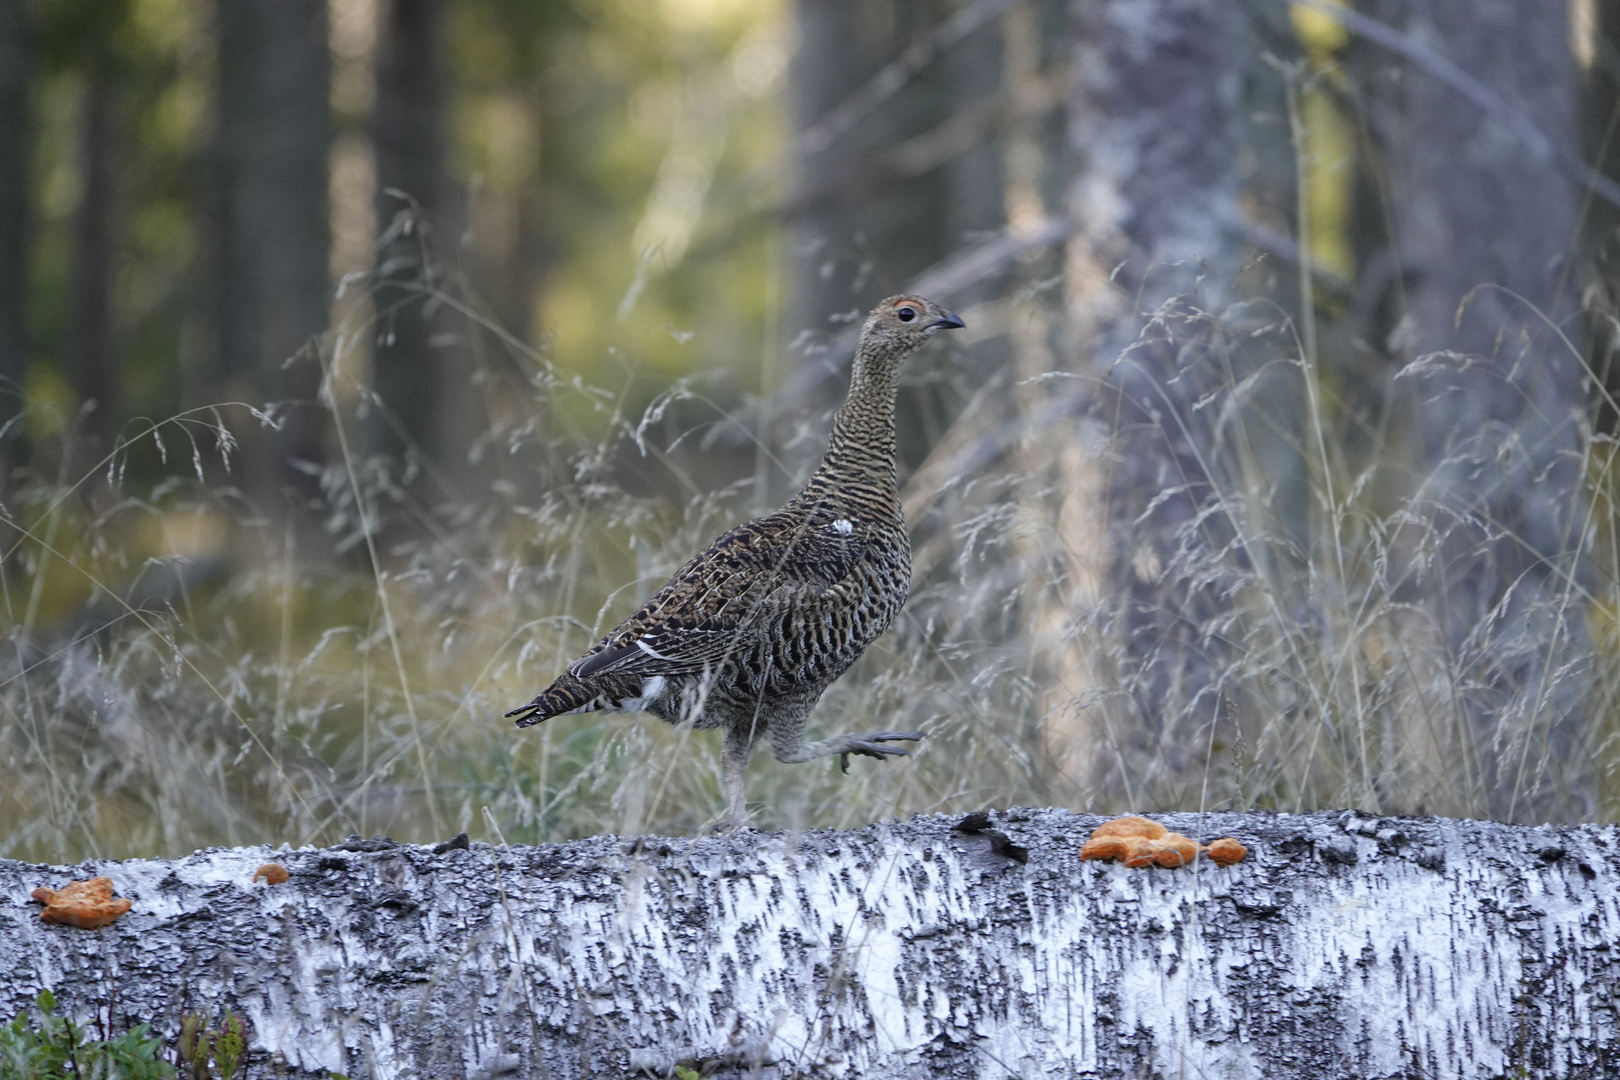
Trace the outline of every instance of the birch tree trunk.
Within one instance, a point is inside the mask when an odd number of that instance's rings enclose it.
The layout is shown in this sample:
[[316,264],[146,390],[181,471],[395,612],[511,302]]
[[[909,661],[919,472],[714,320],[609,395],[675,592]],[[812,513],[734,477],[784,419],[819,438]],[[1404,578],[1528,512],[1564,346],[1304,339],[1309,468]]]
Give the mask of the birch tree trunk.
[[[674,840],[604,837],[545,847],[426,848],[373,840],[327,850],[215,849],[173,861],[134,860],[51,867],[0,860],[0,1017],[25,1008],[47,986],[70,1012],[174,1034],[182,1011],[239,1014],[249,1026],[248,1076],[669,1076],[679,1064],[709,1076],[926,1077],[1474,1077],[1603,1078],[1620,1072],[1620,829],[1589,826],[1536,828],[1434,818],[1373,820],[1334,813],[1165,815],[1165,824],[1203,840],[1233,834],[1251,850],[1236,867],[1140,870],[1078,860],[1078,847],[1100,819],[1058,810],[997,812],[991,823],[1027,851],[1027,862],[1003,855],[989,836],[958,833],[939,815],[840,831]],[[42,923],[29,890],[106,873],[135,907],[113,926],[90,932]],[[292,875],[281,885],[252,884],[256,866],[280,861]]]

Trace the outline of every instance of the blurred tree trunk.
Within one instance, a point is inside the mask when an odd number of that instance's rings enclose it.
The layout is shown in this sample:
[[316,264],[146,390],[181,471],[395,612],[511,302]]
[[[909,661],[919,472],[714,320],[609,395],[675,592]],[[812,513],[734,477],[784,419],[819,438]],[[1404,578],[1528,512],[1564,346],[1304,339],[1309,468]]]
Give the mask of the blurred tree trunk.
[[[805,329],[826,330],[828,316],[857,306],[864,296],[851,286],[858,278],[862,254],[853,244],[859,227],[855,220],[855,194],[847,189],[855,174],[856,148],[848,133],[825,147],[800,152],[794,166],[793,218],[790,227],[788,326],[793,334]],[[868,80],[888,58],[890,46],[862,24],[862,9],[871,15],[892,5],[867,3],[862,0],[800,0],[795,5],[798,44],[790,65],[789,109],[794,135],[802,137]]]
[[[1620,2],[1596,3],[1593,24],[1588,28],[1589,36],[1576,50],[1585,50],[1583,78],[1583,157],[1607,177],[1620,177]],[[1604,200],[1590,200],[1581,230],[1595,274],[1604,286],[1610,315],[1620,308],[1620,210]],[[1589,324],[1593,339],[1594,372],[1599,384],[1608,390],[1608,399],[1599,402],[1598,425],[1610,434],[1620,429],[1620,414],[1611,402],[1620,385],[1620,370],[1616,364],[1620,341],[1615,321],[1594,317]]]
[[[1590,758],[1580,711],[1590,672],[1578,661],[1586,647],[1580,551],[1586,526],[1584,499],[1585,346],[1579,310],[1578,231],[1581,191],[1559,170],[1554,153],[1579,153],[1579,96],[1566,5],[1489,0],[1425,0],[1407,5],[1406,33],[1479,80],[1530,121],[1552,147],[1540,154],[1511,135],[1503,116],[1484,115],[1420,65],[1408,63],[1398,86],[1399,121],[1387,146],[1394,183],[1392,204],[1405,266],[1412,272],[1399,346],[1413,358],[1433,357],[1414,369],[1434,532],[1428,547],[1460,700],[1475,745],[1463,749],[1478,812],[1505,819],[1585,818],[1592,812]],[[1560,783],[1560,790],[1528,785],[1533,775]]]
[[[1224,713],[1222,646],[1213,629],[1232,601],[1221,561],[1246,559],[1221,496],[1230,479],[1219,474],[1215,409],[1195,409],[1200,400],[1228,383],[1220,316],[1238,272],[1242,248],[1233,235],[1243,131],[1239,105],[1247,50],[1244,9],[1225,0],[1166,0],[1149,17],[1135,0],[1104,0],[1076,7],[1070,134],[1075,169],[1068,199],[1077,230],[1068,257],[1070,340],[1103,380],[1093,417],[1109,440],[1105,576],[1115,623],[1102,638],[1117,643],[1118,677],[1133,691],[1128,726],[1137,733],[1117,746],[1128,757],[1092,765],[1095,769],[1125,769],[1134,784],[1173,799],[1174,784],[1198,771],[1186,748],[1207,748]],[[1104,745],[1077,732],[1085,745]]]
[[27,371],[27,229],[30,203],[28,177],[31,142],[29,112],[30,63],[27,0],[0,0],[0,498],[4,497],[12,460],[9,448],[20,435],[9,427],[20,412],[22,387]]
[[[1009,338],[993,342],[990,372],[998,371],[1014,380],[1007,397],[1022,432],[1011,463],[1025,485],[1019,513],[1023,521],[1039,525],[1020,529],[1012,544],[1027,580],[1034,585],[1022,598],[1019,615],[1031,640],[1027,665],[1033,682],[1045,688],[1029,731],[1032,741],[1045,740],[1062,776],[1071,777],[1086,765],[1070,759],[1075,733],[1070,705],[1093,685],[1091,665],[1072,637],[1074,607],[1095,605],[1095,576],[1085,557],[1096,549],[1096,533],[1079,527],[1075,510],[1091,518],[1098,503],[1100,473],[1076,445],[1066,445],[1074,420],[1074,410],[1051,410],[1052,384],[1041,378],[1059,367],[1053,335],[1061,319],[1040,286],[1060,271],[1060,253],[1037,248],[1020,257],[1008,282],[1011,294],[1005,302]],[[1061,137],[1049,138],[1043,84],[1064,57],[1050,55],[1041,24],[1049,6],[1031,0],[1007,11],[1000,19],[1000,90],[1011,106],[999,134],[1001,211],[1009,234],[1024,238],[1040,232],[1051,213],[1046,187],[1049,155],[1062,155]],[[1051,488],[1061,493],[1055,504],[1044,492]]]
[[262,507],[271,512],[300,505],[319,491],[310,471],[324,460],[325,415],[317,399],[322,375],[317,339],[326,327],[330,301],[328,179],[330,65],[326,0],[220,0],[216,9],[219,56],[219,115],[222,212],[220,246],[220,353],[230,391],[251,403],[276,402],[279,431],[246,433],[249,482]]
[[459,403],[465,399],[466,378],[457,378],[448,310],[432,293],[446,286],[446,255],[463,228],[448,171],[449,115],[448,59],[445,48],[450,7],[444,0],[384,0],[381,11],[373,131],[376,164],[378,240],[376,302],[380,325],[373,355],[373,387],[381,407],[370,414],[367,427],[367,450],[396,457],[419,452],[440,465],[446,465],[458,431]]
[[67,344],[70,378],[81,409],[69,469],[74,479],[93,469],[111,448],[117,425],[118,366],[115,354],[112,295],[115,266],[114,223],[114,83],[107,58],[97,55],[88,63],[79,109],[78,150],[79,200],[75,215],[71,269],[70,317]]
[[[1006,226],[1005,128],[1039,125],[1041,114],[1037,108],[1023,109],[1017,75],[1007,71],[1003,36],[1008,20],[1028,19],[1038,22],[1043,10],[1052,6],[1051,0],[1026,0],[938,59],[946,96],[944,119],[928,133],[908,142],[914,148],[921,139],[937,143],[950,156],[942,167],[944,184],[941,238],[947,255],[961,248],[973,237],[986,236]],[[951,132],[952,127],[989,104],[999,104],[1010,121],[999,131],[994,127],[973,140]],[[958,309],[994,298],[999,280],[988,276],[948,301]]]
[[[952,96],[961,89],[939,57],[894,89],[882,103],[834,134],[817,128],[907,48],[926,40],[937,27],[935,7],[917,0],[800,0],[795,6],[798,45],[790,65],[789,109],[796,145],[790,201],[787,325],[790,339],[808,364],[824,363],[820,347],[849,324],[828,320],[867,311],[876,300],[899,291],[909,279],[960,246],[960,238],[947,234],[955,211],[957,219],[971,221],[980,209],[961,196],[950,206],[948,170],[935,167],[914,175],[893,176],[880,164],[907,139],[935,128],[948,114]],[[915,387],[905,390],[897,404],[902,467],[916,464],[930,418],[937,411]],[[817,404],[829,410],[842,395],[840,387],[830,381]],[[985,34],[985,46],[994,50],[994,31]],[[974,40],[958,47],[973,51]]]

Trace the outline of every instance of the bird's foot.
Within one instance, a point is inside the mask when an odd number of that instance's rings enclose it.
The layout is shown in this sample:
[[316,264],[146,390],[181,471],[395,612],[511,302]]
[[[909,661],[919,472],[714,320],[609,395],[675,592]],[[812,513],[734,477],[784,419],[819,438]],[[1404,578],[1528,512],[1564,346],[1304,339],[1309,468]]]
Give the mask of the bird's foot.
[[882,745],[890,741],[918,741],[925,737],[921,732],[874,731],[849,735],[843,739],[838,753],[841,771],[847,775],[849,754],[856,754],[881,759],[888,756],[909,756],[910,752],[907,748]]
[[713,824],[708,831],[714,835],[731,835],[748,828],[752,828],[751,822],[754,814],[740,811],[728,813]]

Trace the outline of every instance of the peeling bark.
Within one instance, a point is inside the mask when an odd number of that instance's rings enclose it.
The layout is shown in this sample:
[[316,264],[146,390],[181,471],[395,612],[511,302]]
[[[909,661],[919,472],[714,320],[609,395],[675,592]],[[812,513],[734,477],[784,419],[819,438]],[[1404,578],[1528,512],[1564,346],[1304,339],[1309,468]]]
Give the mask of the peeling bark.
[[[997,812],[992,824],[1029,852],[1025,864],[994,854],[991,837],[959,834],[939,815],[836,832],[677,840],[605,837],[545,847],[444,850],[379,842],[329,850],[215,849],[175,861],[136,860],[54,868],[0,860],[0,1017],[23,1008],[47,985],[71,1012],[175,1032],[181,1011],[234,1010],[249,1023],[249,1075],[420,1077],[668,1075],[679,1062],[712,1076],[943,1077],[1490,1077],[1595,1078],[1620,1073],[1620,830],[1593,826],[1536,828],[1430,818],[1374,820],[1335,814],[1164,814],[1167,826],[1203,840],[1233,834],[1251,848],[1248,861],[1229,869],[1142,870],[1078,861],[1078,846],[1101,819],[1055,810]],[[90,932],[41,923],[30,889],[106,873],[135,908],[112,927]],[[256,867],[273,860],[292,871],[284,885],[251,884]]]

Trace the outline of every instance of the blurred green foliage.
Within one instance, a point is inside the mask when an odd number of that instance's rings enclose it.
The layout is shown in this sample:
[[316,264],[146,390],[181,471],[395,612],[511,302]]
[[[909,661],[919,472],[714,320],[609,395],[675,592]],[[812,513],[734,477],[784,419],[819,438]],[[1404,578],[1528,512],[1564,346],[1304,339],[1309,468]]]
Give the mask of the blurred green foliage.
[[55,996],[45,989],[37,999],[38,1015],[33,1020],[21,1013],[0,1029],[0,1080],[55,1080],[62,1077],[93,1078],[100,1080],[169,1080],[177,1075],[174,1066],[161,1057],[162,1041],[148,1034],[148,1025],[142,1024],[119,1036],[96,1040],[71,1018],[57,1015]]
[[205,1080],[216,1076],[221,1080],[234,1080],[247,1047],[241,1018],[227,1010],[217,1030],[209,1029],[207,1016],[191,1011],[182,1015],[177,1050],[187,1080]]
[[[503,331],[543,349],[558,366],[616,390],[645,370],[645,398],[669,378],[701,368],[730,369],[745,385],[753,378],[774,282],[773,226],[764,207],[734,196],[742,176],[784,142],[778,99],[786,64],[785,11],[779,2],[664,0],[660,3],[470,0],[455,6],[451,43],[452,171],[467,193],[468,229],[453,244],[465,294]],[[220,396],[220,372],[212,354],[213,145],[211,0],[41,0],[34,4],[36,73],[30,273],[30,434],[39,442],[61,432],[75,409],[65,365],[73,315],[72,249],[81,186],[80,103],[89,79],[110,79],[115,110],[114,317],[120,372],[119,418],[161,418]],[[369,0],[333,0],[335,165],[345,146],[366,153],[368,50],[375,47],[377,6]],[[370,190],[345,191],[334,173],[334,215],[370,201]],[[333,271],[354,270],[338,252]]]

